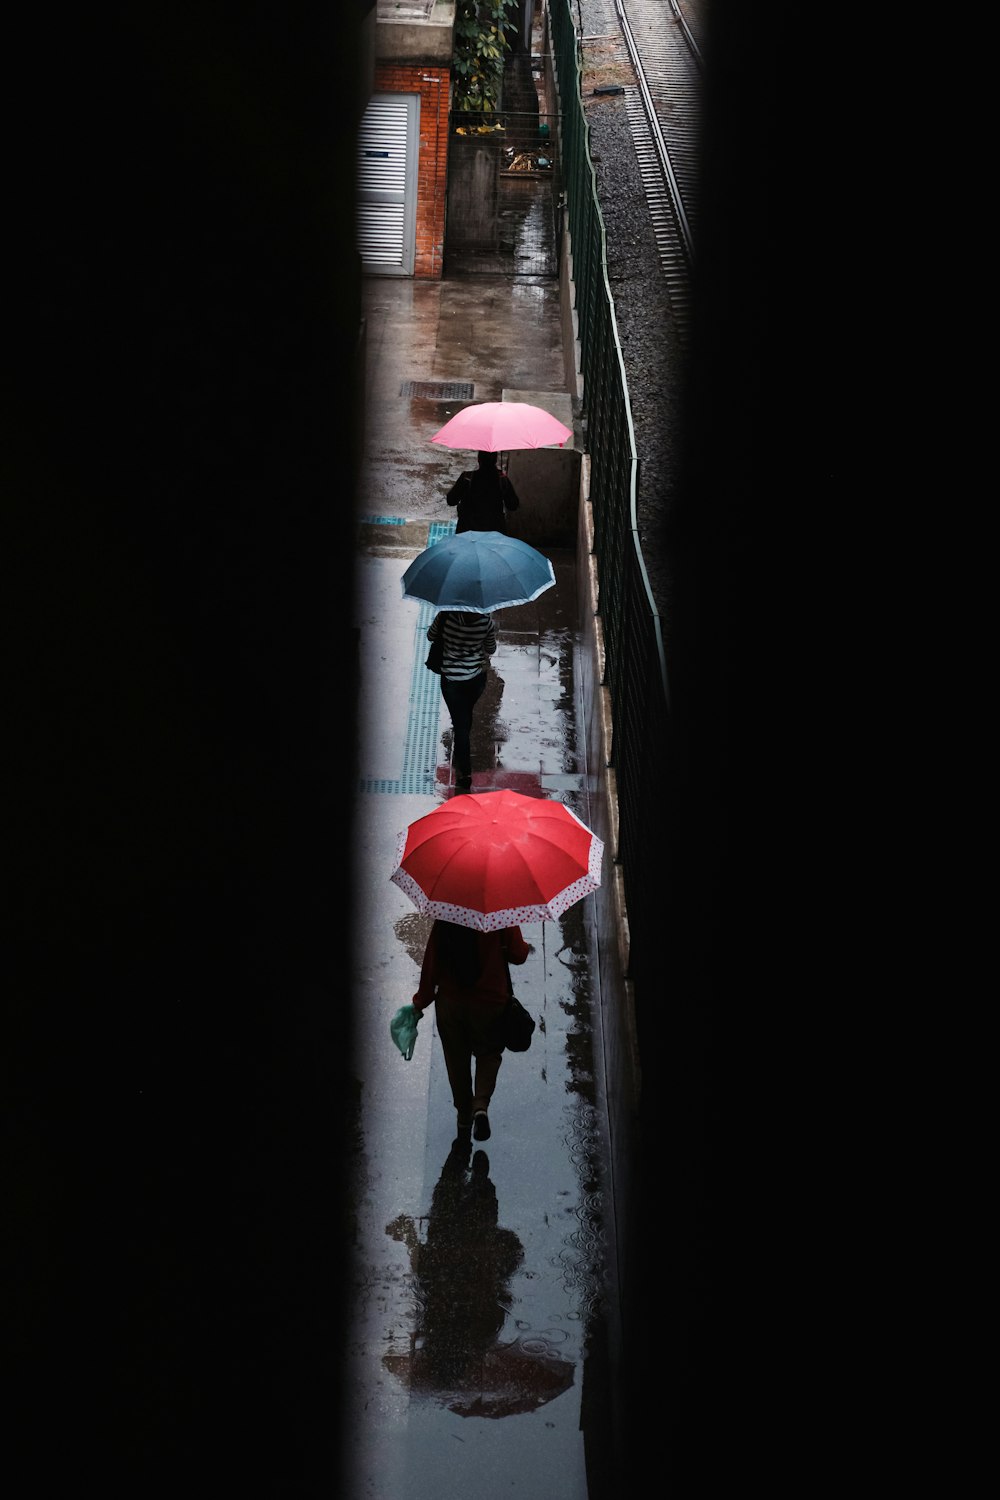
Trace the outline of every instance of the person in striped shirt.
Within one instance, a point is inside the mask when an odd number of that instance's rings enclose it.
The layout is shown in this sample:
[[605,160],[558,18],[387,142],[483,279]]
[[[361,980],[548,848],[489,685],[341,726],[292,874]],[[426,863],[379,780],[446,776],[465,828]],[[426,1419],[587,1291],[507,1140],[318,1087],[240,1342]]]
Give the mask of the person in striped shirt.
[[492,615],[476,612],[445,610],[437,613],[427,632],[427,639],[432,642],[440,637],[443,645],[443,662],[440,680],[442,695],[449,711],[453,729],[453,764],[457,789],[468,791],[471,787],[471,731],[474,708],[486,686],[489,659],[498,648],[495,626]]

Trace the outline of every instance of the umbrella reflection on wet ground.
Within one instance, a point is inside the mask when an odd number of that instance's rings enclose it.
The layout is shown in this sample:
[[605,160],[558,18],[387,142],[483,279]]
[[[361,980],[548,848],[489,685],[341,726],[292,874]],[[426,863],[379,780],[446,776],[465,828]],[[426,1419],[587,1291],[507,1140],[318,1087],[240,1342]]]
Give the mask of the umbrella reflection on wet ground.
[[423,1243],[413,1217],[401,1214],[387,1226],[387,1233],[407,1246],[416,1285],[417,1319],[409,1353],[383,1355],[383,1365],[413,1392],[431,1398],[458,1415],[497,1418],[533,1411],[568,1390],[573,1383],[574,1363],[557,1356],[543,1333],[503,1343],[500,1337],[514,1302],[509,1283],[523,1260],[523,1246],[514,1231],[500,1226],[498,1202],[485,1151],[477,1150],[470,1163],[471,1142],[458,1138],[453,1144],[433,1194]]

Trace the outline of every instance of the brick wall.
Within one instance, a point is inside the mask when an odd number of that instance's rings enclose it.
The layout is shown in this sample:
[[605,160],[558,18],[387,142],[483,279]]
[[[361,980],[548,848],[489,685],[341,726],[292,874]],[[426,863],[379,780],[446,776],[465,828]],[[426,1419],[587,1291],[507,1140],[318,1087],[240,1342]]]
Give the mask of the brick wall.
[[448,68],[396,63],[376,63],[373,91],[380,93],[404,93],[420,95],[419,158],[417,172],[414,278],[440,279],[443,273],[443,263],[447,177],[448,129],[450,75]]

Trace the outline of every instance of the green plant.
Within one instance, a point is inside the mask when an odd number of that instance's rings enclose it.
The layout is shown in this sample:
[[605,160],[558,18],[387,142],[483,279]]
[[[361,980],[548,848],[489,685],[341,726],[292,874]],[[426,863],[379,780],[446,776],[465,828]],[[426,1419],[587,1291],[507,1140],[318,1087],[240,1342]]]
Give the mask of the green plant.
[[452,63],[453,107],[456,111],[492,111],[498,106],[506,56],[511,47],[505,32],[515,0],[457,0],[454,32],[454,50]]

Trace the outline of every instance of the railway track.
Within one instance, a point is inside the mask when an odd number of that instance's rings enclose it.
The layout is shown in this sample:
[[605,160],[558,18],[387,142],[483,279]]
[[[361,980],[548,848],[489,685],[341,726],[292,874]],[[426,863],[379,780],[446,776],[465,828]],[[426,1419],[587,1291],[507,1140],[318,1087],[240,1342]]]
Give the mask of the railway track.
[[701,83],[703,67],[701,17],[697,0],[613,0],[621,34],[620,53],[633,72],[636,82],[625,87],[627,117],[656,239],[660,261],[681,342],[687,342],[692,275],[697,229]]

